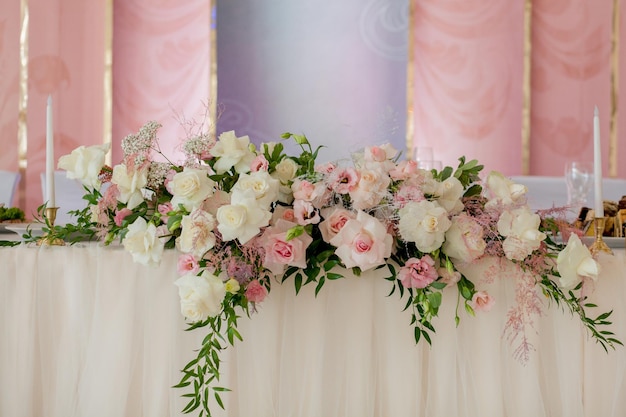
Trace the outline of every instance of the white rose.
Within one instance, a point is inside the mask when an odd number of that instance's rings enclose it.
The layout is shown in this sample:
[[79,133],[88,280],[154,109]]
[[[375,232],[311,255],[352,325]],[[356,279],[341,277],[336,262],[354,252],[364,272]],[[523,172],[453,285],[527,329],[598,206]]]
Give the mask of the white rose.
[[217,158],[214,168],[218,174],[222,174],[234,167],[236,172],[243,173],[250,171],[250,166],[256,155],[249,148],[250,141],[248,136],[237,137],[234,131],[229,131],[221,134],[219,139],[210,151],[211,155]]
[[139,217],[132,224],[128,226],[128,231],[123,241],[123,246],[132,256],[134,261],[149,266],[157,266],[160,262],[164,247],[164,241],[158,237],[158,232],[156,226],[151,223],[148,224],[144,218]]
[[133,209],[143,202],[144,198],[142,192],[147,183],[147,170],[144,169],[139,171],[128,172],[126,165],[122,164],[114,166],[111,182],[117,185],[119,192],[118,201],[127,204],[127,208],[131,210]]
[[486,244],[483,238],[483,227],[468,215],[463,213],[452,219],[452,223],[445,235],[445,241],[442,247],[443,252],[451,258],[464,262],[469,262],[483,255],[486,247]]
[[198,207],[209,197],[214,193],[215,187],[215,182],[209,178],[207,170],[188,167],[185,167],[183,171],[174,175],[167,185],[168,190],[173,196],[171,203],[175,210],[181,204],[190,211]]
[[231,204],[222,206],[217,211],[218,228],[224,241],[237,239],[242,244],[246,243],[260,232],[260,228],[268,225],[271,218],[271,213],[259,205],[252,190],[236,191],[231,195]]
[[65,170],[67,178],[80,180],[84,186],[94,189],[100,189],[100,184],[99,175],[103,166],[105,165],[105,154],[109,151],[110,143],[86,147],[82,145],[75,149],[68,155],[61,156],[58,161],[58,168]]
[[291,158],[284,158],[276,165],[275,170],[271,175],[281,181],[281,184],[290,186],[289,182],[294,179],[300,166]]
[[259,171],[249,174],[241,174],[237,182],[232,189],[232,192],[241,191],[248,189],[254,192],[257,202],[264,208],[269,209],[272,203],[278,199],[279,195],[279,181],[271,176],[267,171]]
[[541,220],[538,214],[532,213],[528,207],[524,206],[514,210],[508,210],[503,212],[498,220],[497,227],[499,233],[506,238],[503,244],[504,252],[508,259],[515,260],[521,260],[525,258],[540,246],[541,242],[546,238],[545,234],[539,231],[539,228]]
[[445,233],[451,225],[447,211],[436,202],[432,202],[427,200],[416,202],[410,202],[403,207],[399,212],[400,219],[398,225],[401,236],[405,241],[414,242],[419,251],[429,253],[441,247],[445,237]]
[[437,201],[440,205],[446,209],[449,213],[454,214],[461,212],[464,207],[461,199],[463,195],[464,191],[463,185],[461,183],[456,177],[449,177],[441,183],[439,190]]
[[181,223],[181,234],[176,241],[177,248],[181,251],[187,253],[191,253],[197,258],[201,258],[208,251],[215,246],[216,238],[213,232],[216,224],[215,219],[211,214],[200,209],[196,209],[189,214],[183,217]]
[[561,287],[568,290],[576,287],[583,277],[587,277],[597,281],[600,270],[600,266],[593,258],[588,248],[582,243],[577,235],[572,233],[564,250],[560,252],[557,258],[557,269],[560,275],[559,281]]
[[521,204],[525,203],[526,199],[527,187],[521,184],[515,183],[500,173],[492,170],[485,181],[485,186],[489,200],[486,205],[488,207],[494,206],[499,204],[504,205]]
[[212,317],[216,316],[221,312],[222,302],[226,293],[225,286],[221,279],[204,269],[202,274],[198,276],[191,274],[187,274],[178,279],[175,284],[179,289],[179,294],[181,305],[181,311],[182,315],[191,321],[196,322],[204,320],[208,317]]

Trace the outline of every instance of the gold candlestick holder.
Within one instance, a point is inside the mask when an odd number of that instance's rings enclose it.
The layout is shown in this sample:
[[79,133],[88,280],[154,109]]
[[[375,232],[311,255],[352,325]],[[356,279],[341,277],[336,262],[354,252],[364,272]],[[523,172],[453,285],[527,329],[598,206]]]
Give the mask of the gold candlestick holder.
[[605,217],[596,217],[594,220],[594,224],[595,240],[589,249],[593,256],[599,252],[603,252],[611,254],[613,253],[606,243],[603,240],[603,234],[605,226]]
[[65,244],[64,240],[56,237],[55,238],[52,232],[55,223],[58,207],[46,207],[45,210],[46,221],[46,225],[49,227],[50,231],[48,232],[37,241],[37,245],[42,246],[64,246]]

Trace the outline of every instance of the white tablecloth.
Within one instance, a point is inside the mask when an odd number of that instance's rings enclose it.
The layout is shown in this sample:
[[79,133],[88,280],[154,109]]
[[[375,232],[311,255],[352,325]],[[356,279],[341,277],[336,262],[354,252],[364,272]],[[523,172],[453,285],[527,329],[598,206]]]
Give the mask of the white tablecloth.
[[[536,322],[537,333],[530,336],[535,348],[525,365],[513,358],[513,349],[502,336],[506,312],[513,302],[513,282],[503,277],[487,286],[497,300],[495,309],[471,319],[462,312],[460,327],[453,325],[456,289],[447,289],[432,347],[424,343],[415,346],[408,312],[401,312],[404,303],[395,295],[387,297],[391,284],[372,273],[328,283],[315,300],[311,286],[295,296],[292,282],[274,288],[253,319],[241,318],[239,329],[245,340],[224,353],[221,384],[234,390],[223,395],[227,413],[214,406],[214,415],[269,417],[498,416],[623,416],[626,409],[626,351],[622,348],[607,353],[589,339],[577,320],[553,307]],[[171,388],[180,378],[179,370],[195,355],[205,331],[184,332],[185,324],[179,312],[175,252],[167,252],[159,269],[133,264],[129,255],[121,250],[90,245],[86,247],[0,248],[0,416],[109,417],[178,416],[185,403],[179,396],[187,391]],[[622,340],[626,340],[626,269],[623,254],[602,258],[603,273],[592,298],[605,310],[615,309],[612,328]]]

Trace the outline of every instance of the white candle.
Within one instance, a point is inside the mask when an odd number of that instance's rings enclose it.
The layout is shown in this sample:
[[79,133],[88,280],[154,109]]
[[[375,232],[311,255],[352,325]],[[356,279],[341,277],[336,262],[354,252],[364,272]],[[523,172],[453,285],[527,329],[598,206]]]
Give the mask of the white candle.
[[594,112],[593,124],[594,144],[594,188],[595,218],[604,217],[602,185],[602,161],[601,154],[600,133],[598,109],[596,105]]
[[47,207],[56,207],[55,196],[54,171],[55,171],[54,154],[54,141],[53,124],[52,101],[51,96],[48,96],[46,118],[46,193]]

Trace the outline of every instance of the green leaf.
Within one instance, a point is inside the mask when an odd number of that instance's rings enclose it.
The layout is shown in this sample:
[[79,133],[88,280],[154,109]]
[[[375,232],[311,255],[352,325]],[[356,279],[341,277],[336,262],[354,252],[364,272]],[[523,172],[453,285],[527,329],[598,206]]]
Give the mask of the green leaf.
[[414,329],[414,333],[415,343],[418,344],[421,337],[421,331],[417,325]]
[[298,294],[302,286],[302,275],[299,271],[295,276],[294,282],[296,293],[297,294]]
[[326,274],[326,277],[330,280],[335,280],[343,278],[343,275],[342,275],[338,273],[330,273],[330,272]]
[[436,293],[431,293],[427,295],[430,304],[433,309],[438,309],[441,304],[442,300],[442,294],[439,292],[434,292]]

